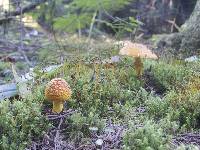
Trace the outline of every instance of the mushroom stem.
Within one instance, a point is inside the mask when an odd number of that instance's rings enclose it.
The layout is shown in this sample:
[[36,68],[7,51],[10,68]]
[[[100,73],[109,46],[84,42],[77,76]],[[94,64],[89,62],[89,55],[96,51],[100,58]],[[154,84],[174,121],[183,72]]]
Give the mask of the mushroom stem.
[[134,63],[134,65],[136,72],[137,77],[140,78],[142,76],[143,70],[143,65],[142,61],[140,57],[136,57]]
[[63,102],[59,102],[53,101],[53,108],[52,112],[55,113],[60,113],[63,109]]

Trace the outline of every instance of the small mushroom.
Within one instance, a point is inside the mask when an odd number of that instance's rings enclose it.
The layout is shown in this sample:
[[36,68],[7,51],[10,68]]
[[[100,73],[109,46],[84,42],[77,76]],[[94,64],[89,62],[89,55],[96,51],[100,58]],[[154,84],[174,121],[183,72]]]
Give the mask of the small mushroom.
[[119,54],[124,55],[131,56],[135,58],[134,66],[136,71],[136,73],[138,77],[141,77],[143,69],[143,64],[141,58],[158,59],[158,57],[149,49],[145,45],[137,43],[133,43],[129,41],[125,41],[124,43],[124,47],[120,50]]
[[64,102],[70,98],[72,93],[72,92],[69,85],[68,84],[64,79],[59,78],[55,78],[51,80],[47,85],[45,91],[45,98],[48,100],[53,102],[53,110],[51,110],[55,113],[59,113],[63,110],[63,106]]

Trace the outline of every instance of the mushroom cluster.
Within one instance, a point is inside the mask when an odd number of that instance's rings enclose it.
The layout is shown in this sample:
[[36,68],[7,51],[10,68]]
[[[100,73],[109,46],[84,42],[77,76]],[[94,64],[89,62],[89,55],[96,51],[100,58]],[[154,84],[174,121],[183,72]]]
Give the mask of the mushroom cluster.
[[72,93],[72,92],[69,85],[68,84],[64,79],[59,78],[55,78],[51,80],[47,85],[45,91],[45,98],[48,100],[53,102],[53,110],[51,110],[55,113],[59,113],[63,110],[63,106],[64,102],[70,98]]
[[124,55],[131,56],[135,58],[134,66],[136,71],[137,76],[140,77],[141,77],[143,70],[143,64],[141,58],[158,59],[158,57],[149,49],[145,45],[137,43],[133,43],[129,41],[125,41],[124,44],[123,48],[121,49],[119,53],[120,55]]

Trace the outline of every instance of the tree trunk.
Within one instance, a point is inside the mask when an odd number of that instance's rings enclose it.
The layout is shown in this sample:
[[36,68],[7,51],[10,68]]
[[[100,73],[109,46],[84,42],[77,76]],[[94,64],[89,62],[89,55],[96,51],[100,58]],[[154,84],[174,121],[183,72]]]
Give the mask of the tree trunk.
[[184,54],[189,55],[194,55],[199,53],[200,51],[200,0],[197,0],[196,5],[191,15],[187,21],[182,25],[179,32],[177,33],[170,34],[162,37],[160,41],[158,42],[158,46],[159,48],[163,47],[172,48],[174,51],[175,49],[175,54],[181,53],[184,52]]

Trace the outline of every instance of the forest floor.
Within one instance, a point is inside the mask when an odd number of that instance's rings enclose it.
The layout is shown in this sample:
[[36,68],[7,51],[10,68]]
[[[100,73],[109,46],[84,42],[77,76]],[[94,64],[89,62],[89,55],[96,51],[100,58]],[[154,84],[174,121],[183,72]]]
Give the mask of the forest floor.
[[[21,92],[19,97],[6,100],[0,102],[0,140],[0,149],[21,149],[34,150],[38,149],[59,150],[63,149],[70,150],[85,150],[100,149],[104,150],[117,149],[124,149],[129,150],[136,149],[140,150],[147,149],[200,149],[200,136],[199,132],[200,122],[200,107],[199,103],[200,99],[200,62],[187,62],[173,58],[169,58],[161,56],[157,61],[144,59],[144,73],[140,79],[137,78],[135,70],[133,66],[133,58],[119,56],[120,46],[116,44],[116,40],[105,37],[94,39],[87,41],[87,38],[80,38],[68,35],[56,36],[30,29],[26,29],[28,33],[22,43],[12,37],[18,37],[17,35],[9,34],[3,39],[12,39],[11,42],[0,41],[0,47],[1,51],[0,58],[0,85],[15,82],[12,70],[10,64],[14,64],[18,73],[22,75],[30,71],[34,72],[34,80],[30,81],[25,85],[31,89],[31,95],[24,98]],[[73,93],[71,99],[67,101],[62,113],[56,114],[51,112],[52,104],[45,99],[44,92],[45,87],[48,82],[55,77],[63,78],[69,83]],[[121,58],[116,62],[105,66],[105,60],[109,60],[115,56]],[[41,69],[53,65],[59,65],[56,69],[46,72],[41,71]]]

